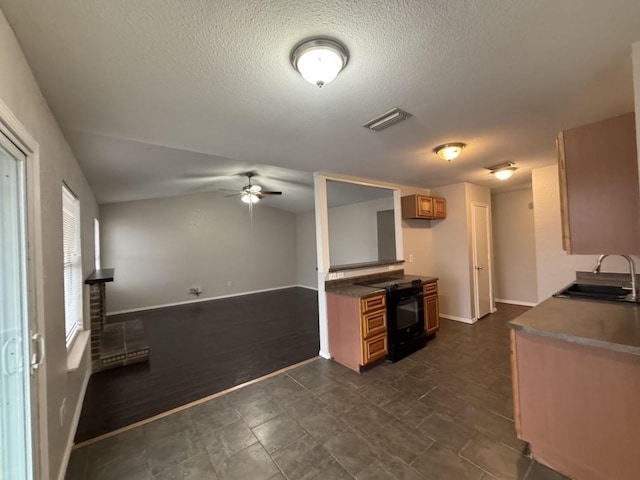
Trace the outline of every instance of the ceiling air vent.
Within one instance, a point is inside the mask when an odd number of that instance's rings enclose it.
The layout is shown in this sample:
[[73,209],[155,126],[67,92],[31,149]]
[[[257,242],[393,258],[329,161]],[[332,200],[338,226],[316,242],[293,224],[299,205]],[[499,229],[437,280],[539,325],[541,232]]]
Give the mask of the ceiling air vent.
[[411,114],[402,110],[398,108],[395,108],[377,117],[363,125],[363,127],[376,131],[380,131],[385,129],[394,124],[404,120],[412,116]]

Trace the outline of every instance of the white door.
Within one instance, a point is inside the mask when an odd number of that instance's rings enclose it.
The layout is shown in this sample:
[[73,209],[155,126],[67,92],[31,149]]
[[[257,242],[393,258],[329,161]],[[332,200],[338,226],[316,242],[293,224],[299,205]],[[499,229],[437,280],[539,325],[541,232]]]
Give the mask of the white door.
[[474,289],[476,318],[479,319],[492,312],[492,293],[490,259],[490,245],[489,210],[487,205],[482,204],[472,203],[472,238]]
[[32,396],[34,392],[30,360],[31,330],[28,299],[27,256],[25,155],[0,133],[0,347],[0,436],[0,479],[32,479],[34,467],[32,443],[32,427],[35,423],[32,416]]

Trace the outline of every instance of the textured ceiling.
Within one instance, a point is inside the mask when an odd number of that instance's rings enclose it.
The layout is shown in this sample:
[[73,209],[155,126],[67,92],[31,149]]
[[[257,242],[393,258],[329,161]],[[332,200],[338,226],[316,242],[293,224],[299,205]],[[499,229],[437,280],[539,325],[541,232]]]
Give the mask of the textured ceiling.
[[[631,43],[640,40],[640,0],[535,0],[392,0],[386,1],[302,0],[187,0],[55,0],[0,0],[0,6],[14,29],[48,101],[102,203],[243,186],[242,179],[205,181],[255,168],[264,174],[263,186],[285,191],[279,207],[298,211],[286,203],[310,192],[310,172],[322,170],[402,184],[431,187],[465,181],[496,187],[507,185],[492,178],[483,167],[514,160],[519,168],[509,184],[530,182],[530,168],[554,163],[554,139],[559,130],[633,110]],[[340,39],[350,51],[350,63],[334,82],[320,89],[305,82],[288,62],[291,48],[303,38],[324,34]],[[378,134],[362,128],[363,123],[397,105],[415,116]],[[449,141],[464,141],[469,145],[460,158],[447,164],[432,153],[433,146]]]

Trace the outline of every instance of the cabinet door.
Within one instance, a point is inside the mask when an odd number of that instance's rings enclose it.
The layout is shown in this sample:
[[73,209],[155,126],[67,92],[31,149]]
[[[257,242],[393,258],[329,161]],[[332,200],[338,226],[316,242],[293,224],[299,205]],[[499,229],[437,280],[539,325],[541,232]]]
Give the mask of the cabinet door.
[[427,335],[433,334],[439,330],[439,312],[438,299],[437,295],[431,295],[424,298],[425,332],[426,330]]
[[433,217],[439,219],[446,218],[446,199],[439,197],[433,197]]
[[510,330],[510,360],[512,376],[512,385],[514,409],[514,420],[517,436],[519,438],[521,438],[520,409],[518,377],[517,358],[515,330]]
[[417,213],[419,217],[424,217],[429,218],[433,216],[433,201],[432,197],[420,195],[417,195]]
[[571,254],[599,254],[611,252],[631,254],[640,253],[640,196],[634,112],[592,124],[564,131],[558,137],[558,149],[564,248]]

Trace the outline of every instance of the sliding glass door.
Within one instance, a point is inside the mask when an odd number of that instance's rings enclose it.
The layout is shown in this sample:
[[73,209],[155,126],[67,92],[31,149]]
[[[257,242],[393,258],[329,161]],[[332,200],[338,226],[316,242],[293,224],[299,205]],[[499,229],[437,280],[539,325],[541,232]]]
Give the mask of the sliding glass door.
[[33,479],[31,421],[31,382],[29,353],[30,335],[27,294],[27,259],[25,183],[25,155],[0,133],[0,352],[0,408],[0,479]]

